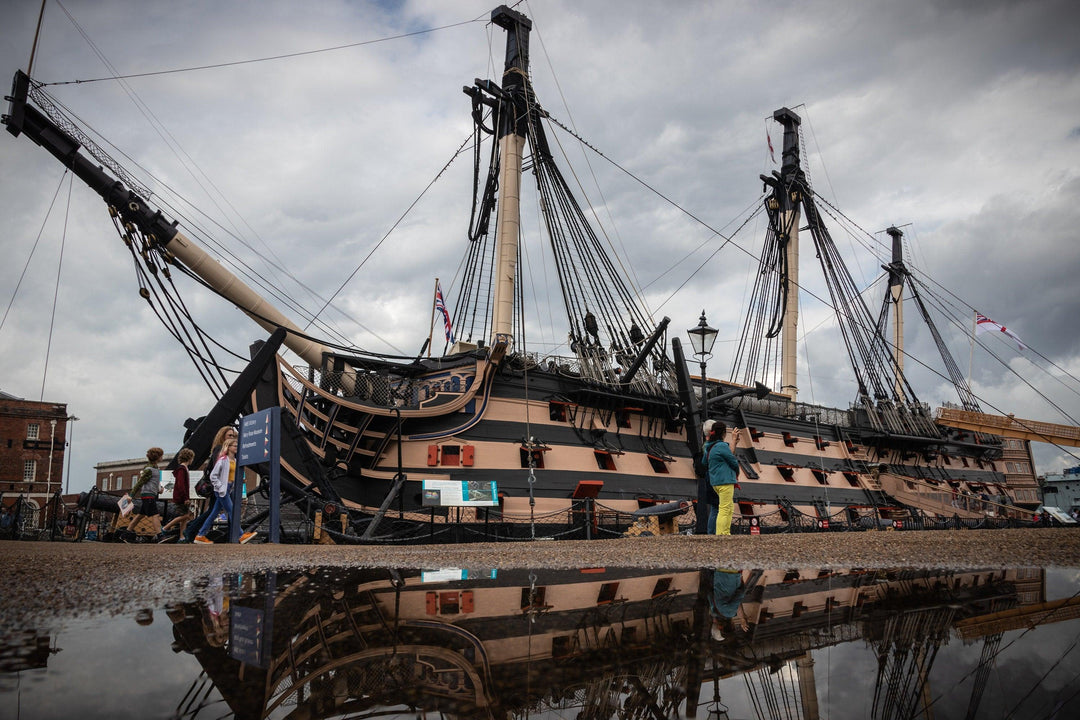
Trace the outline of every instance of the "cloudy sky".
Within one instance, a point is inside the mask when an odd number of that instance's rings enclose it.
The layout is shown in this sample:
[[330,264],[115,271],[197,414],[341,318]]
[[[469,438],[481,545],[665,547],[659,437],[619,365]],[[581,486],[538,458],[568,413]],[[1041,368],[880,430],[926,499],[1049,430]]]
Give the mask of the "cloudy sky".
[[[880,302],[886,226],[903,225],[910,265],[951,305],[952,317],[938,319],[961,369],[969,369],[968,325],[973,308],[1005,324],[1031,347],[1024,353],[995,336],[971,355],[974,389],[985,408],[1058,423],[1080,417],[1080,293],[1075,289],[1080,268],[1080,50],[1077,11],[1070,2],[687,2],[530,0],[517,8],[533,19],[532,74],[540,104],[613,161],[597,157],[560,132],[559,146],[656,320],[666,315],[683,341],[703,308],[720,334],[709,375],[726,378],[764,226],[752,221],[727,247],[715,252],[761,194],[759,174],[771,171],[766,131],[779,150],[780,132],[767,118],[780,106],[802,115],[810,175],[817,192],[849,217],[856,232],[831,230],[873,308]],[[68,0],[48,3],[32,74],[86,125],[117,148],[112,152],[169,202],[185,231],[229,251],[228,265],[253,268],[311,312],[346,282],[325,320],[356,345],[374,351],[414,354],[427,336],[433,279],[450,288],[463,254],[471,195],[471,160],[462,155],[407,213],[470,132],[469,105],[460,87],[501,73],[504,32],[487,24],[492,4],[473,0],[437,2],[142,2]],[[0,135],[1,290],[5,316],[0,332],[0,389],[16,396],[66,403],[75,416],[71,490],[88,488],[97,461],[138,456],[150,445],[178,449],[184,418],[203,415],[214,400],[184,353],[138,295],[132,264],[99,199],[77,181],[70,189],[60,165],[30,141]],[[799,399],[845,408],[855,393],[826,307],[806,298]],[[265,334],[231,306],[186,282],[180,286],[198,323],[239,354]],[[914,387],[923,402],[956,401],[927,333],[908,306],[908,338]],[[11,73],[28,65],[39,5],[28,0],[5,5],[0,31],[0,70]],[[526,225],[528,295],[545,305],[550,268],[532,225]],[[529,331],[530,350],[556,350],[566,331],[562,310],[552,309]],[[1045,445],[1037,453],[1042,472],[1080,463],[1074,455]],[[821,295],[812,251],[803,251],[803,283]]]

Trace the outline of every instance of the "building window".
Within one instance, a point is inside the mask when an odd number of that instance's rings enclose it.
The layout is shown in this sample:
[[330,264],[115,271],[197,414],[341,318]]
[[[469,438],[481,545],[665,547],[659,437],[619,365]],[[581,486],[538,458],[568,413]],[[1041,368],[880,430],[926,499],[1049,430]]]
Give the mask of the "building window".
[[27,440],[38,440],[40,436],[40,425],[37,423],[30,423],[27,427]]
[[32,459],[24,461],[24,467],[23,482],[33,482],[35,479],[37,461]]

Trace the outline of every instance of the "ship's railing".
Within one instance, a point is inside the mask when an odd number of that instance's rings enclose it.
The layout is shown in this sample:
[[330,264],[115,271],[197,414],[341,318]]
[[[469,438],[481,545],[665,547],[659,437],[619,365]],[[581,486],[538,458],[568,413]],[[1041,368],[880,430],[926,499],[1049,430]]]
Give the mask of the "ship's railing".
[[[730,401],[735,408],[745,411],[829,425],[851,428],[862,426],[858,419],[860,411],[865,409],[853,406],[847,410],[774,398],[759,399],[751,395],[736,398]],[[925,403],[918,403],[901,412],[892,407],[888,412],[897,413],[905,418],[907,430],[913,433],[930,429],[932,425],[930,407]]]
[[[587,498],[574,501],[569,507],[542,513],[523,512],[513,513],[494,508],[426,510],[388,514],[380,526],[380,533],[370,542],[384,544],[427,544],[481,542],[517,542],[537,540],[584,539],[612,539],[627,536],[639,519],[633,512],[605,505],[602,501]],[[986,529],[1035,526],[1031,521],[1012,518],[982,518],[934,517],[917,513],[901,519],[888,519],[873,508],[842,508],[822,517],[805,513],[794,507],[751,515],[736,515],[733,519],[731,532],[736,535],[866,531],[871,530],[905,531],[939,529]],[[340,543],[357,543],[362,526],[343,532],[324,522],[320,531]],[[675,518],[675,533],[693,535],[696,522],[693,506],[689,511]],[[309,522],[297,539],[302,542],[306,532],[309,539],[313,525]],[[397,531],[398,527],[408,527],[407,531]]]
[[851,411],[811,404],[766,398],[759,399],[751,395],[737,397],[731,401],[733,406],[744,411],[783,417],[811,422],[817,422],[824,425],[838,425],[844,427],[854,427],[854,417]]
[[[449,378],[433,385],[422,376],[416,377],[403,373],[395,373],[384,365],[365,366],[357,362],[346,370],[333,370],[304,366],[294,366],[294,370],[327,393],[361,403],[406,409],[417,409],[436,392],[463,392],[471,383],[476,372],[472,367],[456,369]],[[601,361],[594,357],[579,358],[531,353],[517,353],[506,358],[509,367],[520,370],[539,370],[571,378],[587,380],[596,385],[615,387],[619,386],[619,369]],[[632,391],[646,395],[661,397],[673,393],[674,383],[669,371],[642,370],[636,374],[629,386]],[[303,389],[295,378],[285,378],[298,396]]]
[[[522,369],[536,369],[572,378],[581,378],[600,385],[619,386],[619,377],[626,368],[609,360],[606,354],[592,352],[579,356],[542,355],[538,353],[519,353],[507,358],[509,362]],[[642,368],[628,385],[634,391],[649,395],[661,395],[674,392],[675,383],[671,373],[665,368]]]
[[[600,501],[586,498],[573,502],[569,507],[544,513],[508,513],[495,508],[471,508],[462,512],[427,510],[388,514],[380,524],[379,533],[364,544],[448,544],[472,542],[511,542],[570,539],[611,539],[625,537],[640,519],[633,512],[609,506]],[[842,508],[829,515],[818,517],[790,507],[752,515],[734,515],[731,531],[734,535],[840,532],[875,530],[988,529],[1038,526],[1030,520],[986,517],[972,518],[929,516],[917,512],[899,521],[881,517],[874,508]],[[311,497],[291,498],[282,507],[281,525],[283,541],[291,543],[312,543],[320,533],[341,544],[357,544],[365,526],[362,519],[357,525],[343,528],[335,522],[313,520],[323,504]],[[249,496],[242,507],[244,528],[268,532],[266,524],[269,513],[264,484]],[[674,533],[692,535],[697,521],[693,506],[689,511],[675,518]],[[117,541],[117,533],[106,533],[101,539]],[[50,540],[49,533],[35,533],[35,539]]]
[[[342,371],[327,371],[305,366],[293,366],[296,372],[328,394],[361,404],[385,407],[396,407],[404,410],[421,408],[423,403],[439,392],[462,393],[471,385],[475,375],[474,371],[453,374],[448,378],[437,382],[423,377],[418,378],[379,371],[366,371],[362,369],[353,369]],[[283,377],[298,398],[304,394],[303,384],[289,373],[283,373]]]

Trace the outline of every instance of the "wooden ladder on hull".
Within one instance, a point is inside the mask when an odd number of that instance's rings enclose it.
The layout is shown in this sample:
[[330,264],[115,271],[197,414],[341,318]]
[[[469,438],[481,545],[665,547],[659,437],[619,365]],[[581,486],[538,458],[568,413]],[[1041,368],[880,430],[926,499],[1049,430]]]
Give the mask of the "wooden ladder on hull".
[[837,426],[837,434],[844,449],[845,457],[867,490],[878,492],[882,492],[882,486],[876,474],[871,471],[869,453],[865,446],[856,444],[852,441]]
[[[969,510],[952,505],[951,492],[930,484],[921,482],[917,479],[888,473],[882,473],[880,478],[883,491],[904,504],[926,512],[949,517],[958,516],[963,519],[976,519],[985,517],[981,510]],[[907,488],[907,483],[911,483],[930,491],[930,493],[923,493]],[[938,495],[944,496],[939,500]],[[943,498],[948,496],[949,500]]]

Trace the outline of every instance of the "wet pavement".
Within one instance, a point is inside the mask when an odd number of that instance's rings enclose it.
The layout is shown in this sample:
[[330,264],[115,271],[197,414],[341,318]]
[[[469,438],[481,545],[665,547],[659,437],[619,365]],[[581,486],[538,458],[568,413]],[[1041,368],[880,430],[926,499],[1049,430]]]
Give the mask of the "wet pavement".
[[596,541],[548,541],[409,547],[253,544],[212,546],[0,541],[0,563],[6,580],[4,593],[0,593],[0,629],[43,618],[91,613],[130,613],[135,608],[191,598],[181,581],[211,574],[314,567],[363,567],[418,568],[457,567],[577,569],[582,567],[697,568],[718,566],[745,569],[765,567],[880,568],[1080,567],[1080,530],[1046,529],[929,531],[881,531],[716,537],[683,535]]
[[721,538],[673,537],[607,541],[394,548],[246,545],[208,547],[38,542],[0,543],[6,586],[0,597],[0,717],[21,718],[424,718],[670,718],[829,717],[1068,717],[1080,693],[1080,532],[1065,530],[890,532]]

